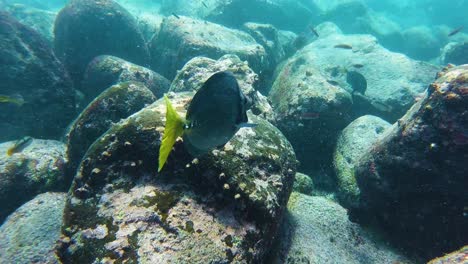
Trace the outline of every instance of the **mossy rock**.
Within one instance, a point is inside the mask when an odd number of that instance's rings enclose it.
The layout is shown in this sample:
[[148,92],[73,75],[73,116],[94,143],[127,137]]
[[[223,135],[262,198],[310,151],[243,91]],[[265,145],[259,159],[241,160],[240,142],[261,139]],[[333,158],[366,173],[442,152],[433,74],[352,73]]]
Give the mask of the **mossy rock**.
[[[249,115],[250,121],[260,124],[254,129],[241,129],[227,145],[196,159],[190,157],[181,140],[176,143],[163,170],[157,174],[158,155],[165,119],[165,103],[161,100],[113,126],[91,146],[83,159],[70,191],[65,213],[64,234],[66,238],[59,250],[63,262],[87,262],[113,260],[150,263],[163,263],[171,261],[182,263],[257,263],[263,260],[275,235],[285,206],[291,190],[296,161],[291,147],[279,131],[263,119]],[[183,115],[194,93],[175,94],[171,100],[177,111]]]

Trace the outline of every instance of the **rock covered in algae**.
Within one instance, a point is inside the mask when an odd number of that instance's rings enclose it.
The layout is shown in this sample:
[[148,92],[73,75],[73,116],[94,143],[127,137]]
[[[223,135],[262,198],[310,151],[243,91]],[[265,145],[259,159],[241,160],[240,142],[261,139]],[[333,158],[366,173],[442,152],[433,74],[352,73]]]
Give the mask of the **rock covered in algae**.
[[9,216],[0,228],[0,258],[3,263],[60,263],[55,253],[55,247],[60,237],[61,233],[62,217],[66,199],[66,193],[45,193],[39,195],[19,208]]
[[13,140],[25,135],[44,138],[58,138],[75,114],[74,91],[71,81],[62,65],[55,56],[46,39],[30,28],[20,23],[7,13],[0,12],[0,94],[12,97],[22,98],[24,104],[20,106],[2,103],[0,114],[0,141]]
[[33,198],[35,195],[49,191],[65,191],[69,186],[71,179],[66,179],[66,173],[67,160],[65,156],[65,144],[58,141],[33,139],[31,143],[24,148],[21,152],[15,153],[11,156],[7,156],[7,150],[14,145],[15,141],[0,144],[0,222],[13,211],[25,202]]
[[378,43],[376,38],[370,35],[354,35],[333,34],[320,38],[302,49],[295,57],[300,57],[305,60],[307,65],[318,69],[329,82],[344,89],[353,94],[353,114],[357,117],[368,114],[380,117],[392,123],[405,114],[407,110],[411,107],[435,78],[438,68],[428,63],[413,60],[404,55],[387,50]]
[[[310,174],[314,170],[318,170],[325,164],[330,164],[332,159],[333,147],[336,141],[336,136],[350,121],[350,112],[352,104],[351,95],[344,89],[327,81],[327,76],[323,74],[320,69],[314,66],[314,56],[309,52],[299,52],[285,63],[274,83],[269,95],[270,100],[277,118],[276,124],[279,128],[291,142],[301,163],[301,170]],[[314,179],[314,183],[320,184],[320,182]]]
[[83,77],[84,72],[88,64],[94,57],[105,54],[116,56],[140,65],[147,65],[149,62],[149,53],[142,34],[139,30],[136,20],[132,17],[130,13],[113,0],[72,0],[60,11],[55,22],[55,27],[54,31],[55,37],[54,42],[56,54],[65,64],[75,84],[79,84]]
[[132,81],[135,82],[140,82],[150,89],[157,98],[161,98],[164,93],[168,91],[170,84],[169,80],[168,80],[159,74],[151,70],[124,60],[114,56],[102,55],[93,59],[87,67],[83,82],[80,90],[84,93],[88,100],[88,102],[92,100],[103,91],[112,85],[119,83]]
[[182,16],[179,19],[173,16],[164,19],[159,33],[157,38],[154,38],[150,45],[152,57],[152,68],[167,78],[172,79],[176,75],[177,71],[183,67],[185,63],[194,57],[201,56],[216,59],[226,54],[232,54],[237,55],[242,61],[248,61],[250,67],[257,72],[264,68],[265,64],[264,58],[267,56],[264,47],[259,44],[248,34],[242,31],[228,28],[218,24],[213,23]]
[[[64,236],[59,251],[63,262],[84,262],[121,260],[148,263],[165,263],[171,261],[183,263],[257,263],[263,260],[276,233],[283,211],[292,188],[296,162],[292,147],[282,134],[268,122],[250,114],[249,120],[259,124],[255,129],[242,129],[223,147],[196,159],[191,158],[181,142],[177,142],[163,170],[157,174],[159,147],[164,126],[165,108],[164,102],[160,100],[112,127],[90,147],[81,164],[70,191],[65,211]],[[183,114],[194,93],[184,93],[170,99],[178,112]]]
[[338,188],[338,197],[343,205],[348,208],[352,206],[357,206],[359,202],[359,188],[356,181],[354,173],[354,167],[356,163],[362,155],[366,154],[376,141],[384,135],[384,131],[392,125],[378,117],[367,115],[358,118],[348,125],[339,135],[334,155],[334,165],[337,178]]
[[464,246],[464,247],[456,251],[438,258],[432,260],[427,264],[444,264],[459,263],[463,263],[467,261],[468,257],[468,246]]
[[346,263],[414,263],[396,249],[388,246],[386,242],[378,237],[374,231],[368,230],[349,220],[346,209],[335,202],[326,198],[318,196],[309,196],[293,192],[288,203],[288,212],[283,223],[276,255],[276,263],[297,264]]
[[468,64],[453,68],[448,68],[438,74],[439,78],[431,84],[425,97],[412,107],[405,116],[392,126],[357,163],[354,171],[361,192],[360,207],[357,213],[365,220],[373,219],[387,230],[401,245],[412,249],[423,257],[429,259],[454,250],[466,244],[468,225],[466,217],[466,209],[468,178],[468,170],[466,164],[468,157],[467,147],[468,143]]
[[137,112],[146,106],[154,102],[156,98],[153,94],[143,83],[135,82],[123,82],[112,86],[103,92],[88,105],[71,126],[67,134],[67,153],[70,171],[74,174],[77,167],[89,146],[105,132],[115,123]]
[[293,187],[293,191],[296,192],[308,195],[312,194],[314,190],[314,185],[312,180],[311,177],[305,174],[297,172],[295,176],[295,179]]
[[225,55],[217,60],[204,57],[196,57],[187,62],[182,69],[178,72],[171,85],[170,92],[196,91],[201,88],[205,81],[215,73],[221,71],[229,71],[233,73],[236,78],[243,93],[252,100],[252,104],[251,109],[254,114],[263,116],[265,118],[270,121],[274,120],[274,115],[273,110],[265,96],[258,92],[259,86],[259,79],[257,74],[249,67],[247,63],[240,60],[238,56],[234,55]]

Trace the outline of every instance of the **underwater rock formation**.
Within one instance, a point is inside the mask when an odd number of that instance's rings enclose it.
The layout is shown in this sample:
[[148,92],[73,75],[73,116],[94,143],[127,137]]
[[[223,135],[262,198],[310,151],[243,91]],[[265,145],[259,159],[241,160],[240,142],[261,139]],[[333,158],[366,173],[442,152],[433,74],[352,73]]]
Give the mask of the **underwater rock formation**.
[[60,238],[63,212],[66,199],[66,193],[45,193],[39,195],[19,208],[9,216],[0,228],[0,258],[2,263],[43,263],[56,264],[60,263],[55,253],[56,242]]
[[468,246],[464,246],[464,247],[456,251],[438,258],[432,260],[427,264],[443,264],[458,263],[462,263],[466,262],[468,254]]
[[182,68],[184,64],[194,57],[198,56],[202,56],[215,59],[227,54],[237,55],[240,59],[248,61],[249,65],[254,71],[258,72],[266,66],[267,59],[267,55],[264,47],[259,44],[249,35],[242,31],[232,29],[213,23],[182,16],[178,18],[171,16],[164,19],[158,37],[153,39],[150,46],[152,57],[152,68],[167,78],[170,79],[174,78],[178,70]]
[[65,155],[65,145],[59,141],[33,139],[31,143],[20,152],[15,153],[11,156],[7,156],[7,150],[14,145],[15,142],[8,142],[0,144],[0,223],[13,211],[25,202],[33,198],[35,195],[49,191],[65,191],[69,186],[71,179],[65,179],[65,173],[67,162]]
[[157,100],[153,94],[143,83],[135,82],[123,82],[112,86],[103,92],[88,105],[71,126],[67,134],[67,154],[70,172],[73,176],[82,158],[89,147],[96,140],[115,123],[137,112],[146,106]]
[[[350,121],[350,112],[352,104],[351,96],[347,91],[336,85],[329,83],[326,76],[314,65],[315,58],[311,52],[299,52],[286,62],[275,81],[269,95],[277,120],[276,124],[292,144],[301,163],[301,170],[311,175],[311,170],[316,170],[331,163],[333,150],[337,135]],[[322,180],[313,178],[315,184],[321,185]],[[328,184],[328,179],[323,179],[323,184]]]
[[401,245],[409,248],[428,259],[439,256],[467,244],[468,222],[466,218],[466,209],[468,178],[467,160],[468,130],[468,64],[454,68],[448,68],[438,74],[439,78],[431,84],[425,97],[413,106],[406,115],[385,132],[385,136],[374,144],[372,148],[357,162],[354,172],[361,192],[360,207],[355,213],[361,221],[373,221],[381,226]]
[[57,13],[53,12],[28,6],[23,4],[12,4],[5,7],[4,9],[8,12],[20,22],[25,25],[30,27],[43,36],[49,43],[52,48],[53,40],[53,31],[54,23]]
[[308,195],[312,194],[314,190],[314,185],[312,180],[311,177],[302,173],[296,173],[293,187],[293,191],[296,192]]
[[252,100],[251,110],[256,115],[260,115],[269,121],[274,121],[274,113],[266,97],[257,91],[259,87],[259,79],[257,74],[249,67],[247,63],[242,61],[235,55],[225,55],[215,61],[209,58],[203,57],[196,57],[187,62],[182,69],[178,72],[171,85],[170,90],[172,92],[180,92],[197,91],[210,76],[219,71],[229,71],[233,73],[237,80],[242,92]]
[[[261,118],[249,114],[249,121],[259,125],[252,129],[243,128],[224,146],[196,159],[190,157],[182,142],[177,142],[162,172],[157,174],[159,148],[164,127],[165,105],[162,99],[115,125],[90,147],[81,164],[70,191],[65,211],[64,236],[59,251],[62,261],[66,262],[121,261],[137,261],[145,263],[165,263],[171,261],[183,263],[232,263],[261,262],[268,252],[281,220],[293,184],[296,162],[292,148],[280,131]],[[176,94],[171,100],[177,111],[183,113],[193,93]]]
[[0,141],[13,140],[26,135],[35,137],[58,138],[75,114],[74,91],[72,84],[63,66],[54,55],[47,41],[39,34],[32,29],[20,23],[6,13],[0,12],[0,94],[21,100],[21,105],[1,103],[0,116]]
[[405,55],[389,51],[378,44],[376,38],[369,35],[345,35],[333,34],[315,41],[298,52],[294,57],[303,57],[309,67],[315,67],[332,83],[345,89],[353,95],[353,111],[356,117],[368,114],[380,117],[392,123],[405,114],[415,101],[434,79],[438,70],[436,66],[423,62],[411,60]]
[[149,69],[129,62],[114,56],[103,55],[93,59],[87,67],[83,81],[81,86],[81,90],[85,95],[87,99],[87,103],[91,101],[103,91],[112,85],[119,83],[131,81],[143,83],[148,89],[150,89],[157,98],[161,98],[164,93],[168,91],[170,84],[169,80],[157,73]]
[[341,204],[346,208],[359,206],[359,188],[356,181],[354,173],[354,168],[355,164],[362,155],[366,154],[376,141],[384,135],[384,131],[392,125],[378,117],[366,115],[359,118],[350,123],[340,134],[338,138],[334,156],[334,165],[337,178],[338,186],[337,194]]
[[440,60],[442,64],[449,64],[449,63],[457,65],[468,64],[468,42],[459,43],[455,42],[453,42],[448,44],[443,48],[441,56],[441,60]]
[[142,34],[139,30],[136,20],[131,15],[128,11],[112,0],[72,0],[60,11],[55,22],[55,38],[54,42],[56,55],[64,62],[74,82],[78,86],[83,77],[84,72],[89,62],[95,57],[101,55],[113,55],[137,64],[145,66],[149,64],[149,53]]
[[372,232],[348,220],[347,210],[335,202],[326,198],[317,196],[309,196],[297,193],[292,193],[288,205],[288,209],[278,241],[279,245],[275,263],[295,264],[300,263],[320,264],[325,263],[353,263],[357,264],[366,263],[414,263],[393,248],[389,247],[386,242],[380,239]]

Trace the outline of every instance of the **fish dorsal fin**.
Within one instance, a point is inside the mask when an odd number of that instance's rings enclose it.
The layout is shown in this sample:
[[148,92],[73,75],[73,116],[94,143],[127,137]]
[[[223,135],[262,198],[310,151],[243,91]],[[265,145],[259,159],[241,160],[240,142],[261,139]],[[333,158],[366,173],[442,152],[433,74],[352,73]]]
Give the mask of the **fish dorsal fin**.
[[158,172],[161,171],[174,145],[177,138],[182,136],[185,122],[183,118],[179,116],[177,112],[176,112],[167,96],[163,96],[166,103],[166,123],[162,140],[160,147],[159,154],[159,159]]

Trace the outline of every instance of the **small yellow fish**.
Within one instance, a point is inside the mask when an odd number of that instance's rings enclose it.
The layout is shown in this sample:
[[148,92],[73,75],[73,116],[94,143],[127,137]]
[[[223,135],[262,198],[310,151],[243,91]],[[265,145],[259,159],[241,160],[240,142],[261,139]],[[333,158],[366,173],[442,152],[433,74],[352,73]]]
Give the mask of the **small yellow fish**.
[[32,143],[33,139],[32,137],[27,136],[15,142],[15,144],[7,150],[7,156],[10,156],[14,154],[15,153],[19,153]]
[[0,95],[0,103],[10,103],[15,104],[19,106],[21,106],[25,103],[23,99],[21,98],[14,97],[5,95]]

